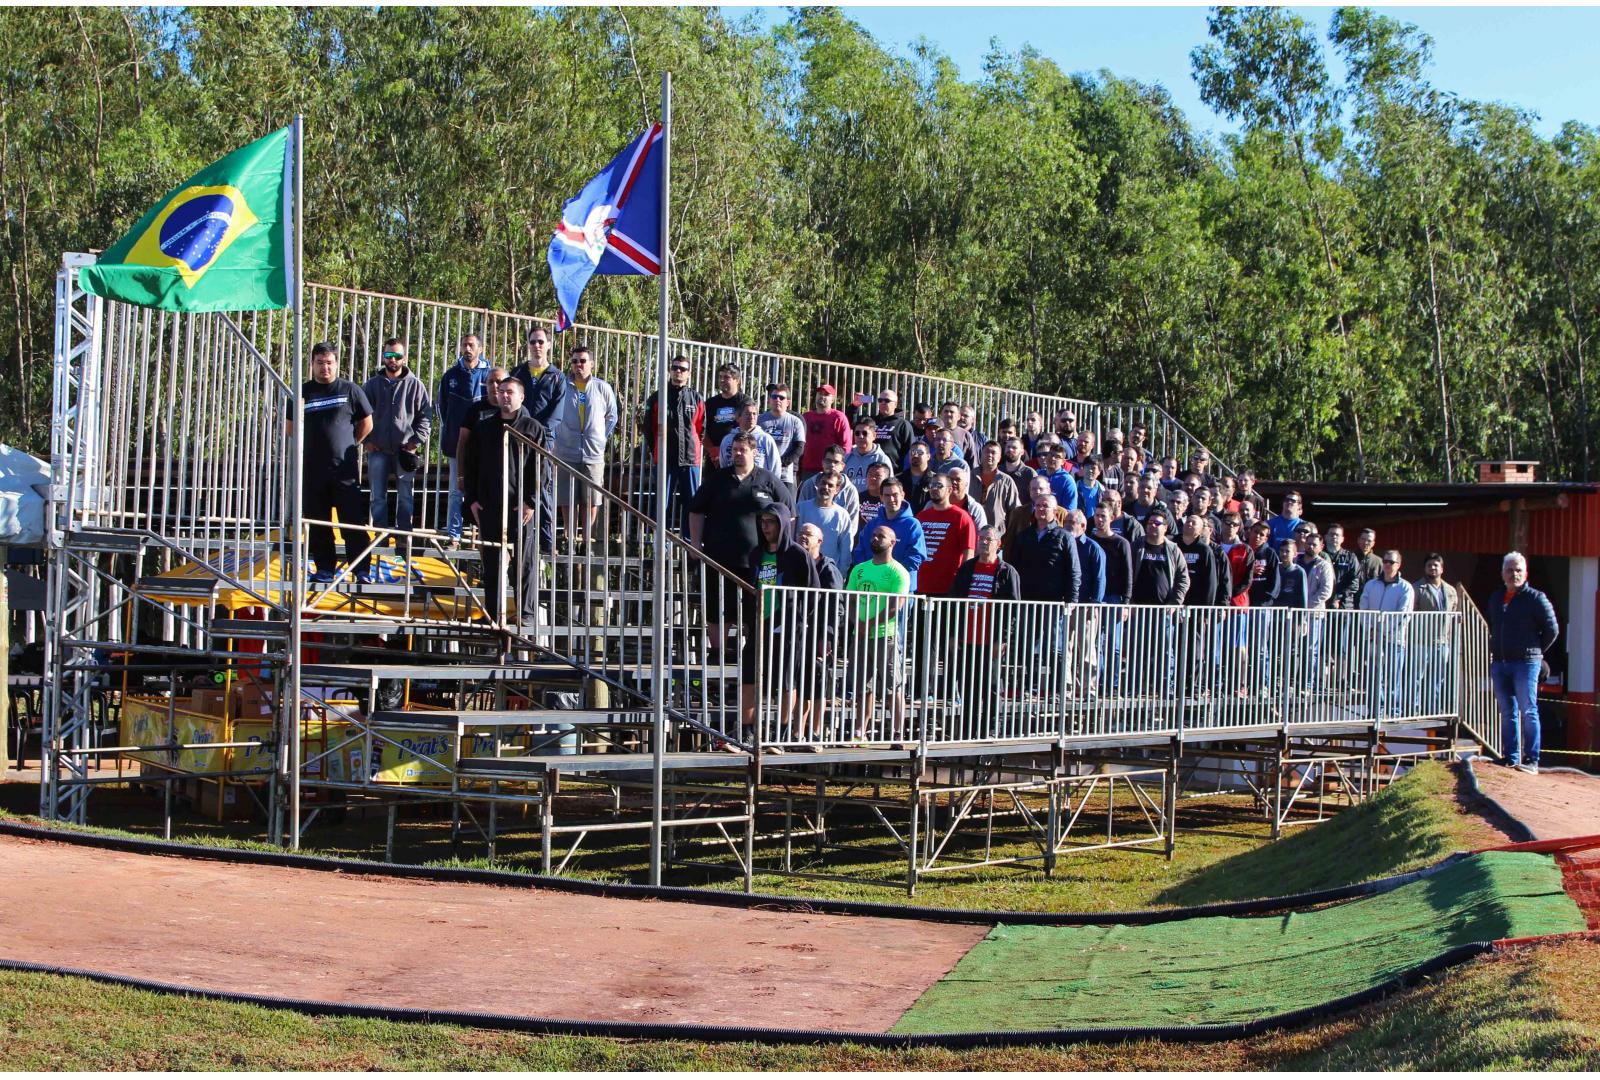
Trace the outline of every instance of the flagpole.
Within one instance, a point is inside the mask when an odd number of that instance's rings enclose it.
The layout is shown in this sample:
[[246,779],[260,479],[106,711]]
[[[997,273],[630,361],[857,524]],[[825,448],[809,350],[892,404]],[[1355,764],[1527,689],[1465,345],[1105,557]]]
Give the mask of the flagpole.
[[670,250],[669,243],[671,115],[671,73],[663,71],[661,82],[661,189],[659,301],[659,334],[657,362],[656,467],[657,523],[653,559],[653,595],[655,646],[652,652],[653,718],[652,757],[652,809],[649,866],[649,884],[661,885],[662,868],[664,760],[668,659],[672,641],[665,612],[665,589],[667,533],[669,527],[667,485],[669,354],[669,294]]
[[303,341],[303,116],[295,114],[292,132],[294,151],[293,320],[290,394],[295,420],[290,449],[290,504],[288,516],[291,535],[291,560],[287,572],[291,602],[288,623],[288,646],[283,694],[285,699],[279,703],[287,730],[289,745],[289,848],[299,850],[301,835],[301,764],[302,752],[300,714],[302,635],[302,611],[305,603],[306,565],[302,505],[304,430],[303,388],[305,380],[305,361]]

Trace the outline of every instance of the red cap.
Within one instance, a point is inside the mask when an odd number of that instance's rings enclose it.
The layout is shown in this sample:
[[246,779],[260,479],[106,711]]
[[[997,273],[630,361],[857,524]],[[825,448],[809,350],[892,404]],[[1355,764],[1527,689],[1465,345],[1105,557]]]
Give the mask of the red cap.
[[825,383],[816,387],[816,392],[825,392],[836,395],[835,387],[829,383]]

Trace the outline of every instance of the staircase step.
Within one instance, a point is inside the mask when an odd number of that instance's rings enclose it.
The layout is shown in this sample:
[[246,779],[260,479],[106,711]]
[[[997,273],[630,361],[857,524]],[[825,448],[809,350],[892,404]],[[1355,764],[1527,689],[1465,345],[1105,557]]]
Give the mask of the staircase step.
[[460,710],[444,712],[429,710],[381,710],[372,715],[371,723],[377,727],[398,726],[416,723],[431,724],[453,731],[459,724],[471,727],[510,727],[555,724],[570,724],[648,727],[652,722],[649,712],[637,710],[548,709],[537,708],[514,710]]
[[[637,772],[648,776],[652,768],[652,755],[644,752],[561,755],[535,755],[500,758],[463,757],[457,771],[464,776],[505,779],[535,779],[552,770],[568,776],[572,774]],[[709,751],[705,752],[668,752],[663,757],[667,771],[718,769],[743,769],[749,764],[750,755],[744,752]]]
[[108,553],[124,553],[133,554],[140,551],[145,540],[145,534],[141,532],[126,532],[114,530],[74,530],[68,534],[66,543],[68,547],[82,551],[96,551]]
[[386,680],[411,680],[445,682],[475,682],[497,680],[509,682],[533,681],[574,675],[570,666],[560,663],[487,664],[466,662],[459,664],[307,664],[302,669],[302,682],[306,685],[342,685],[365,686],[373,676]]

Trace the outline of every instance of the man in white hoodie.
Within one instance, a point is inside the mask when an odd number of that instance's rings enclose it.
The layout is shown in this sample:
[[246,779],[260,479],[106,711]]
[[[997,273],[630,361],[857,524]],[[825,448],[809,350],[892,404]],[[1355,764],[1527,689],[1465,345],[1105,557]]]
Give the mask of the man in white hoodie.
[[576,540],[575,507],[584,506],[584,538],[592,539],[604,481],[606,446],[618,423],[619,411],[617,396],[609,384],[594,374],[594,357],[588,347],[580,344],[572,351],[569,362],[569,375],[562,398],[553,413],[553,453],[568,469],[558,469],[557,498],[563,510],[568,538]]

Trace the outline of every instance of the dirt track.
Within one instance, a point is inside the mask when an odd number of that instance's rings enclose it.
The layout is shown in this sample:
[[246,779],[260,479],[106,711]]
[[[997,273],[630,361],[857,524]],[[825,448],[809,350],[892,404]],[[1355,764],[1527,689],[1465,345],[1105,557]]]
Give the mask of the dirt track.
[[1600,777],[1545,771],[1536,776],[1478,760],[1473,766],[1480,788],[1531,829],[1537,839],[1555,839],[1600,834]]
[[108,972],[206,989],[363,1004],[473,1011],[553,1018],[884,1031],[987,932],[988,927],[730,909],[683,903],[615,899],[488,885],[430,883],[124,853],[0,836],[0,958]]

